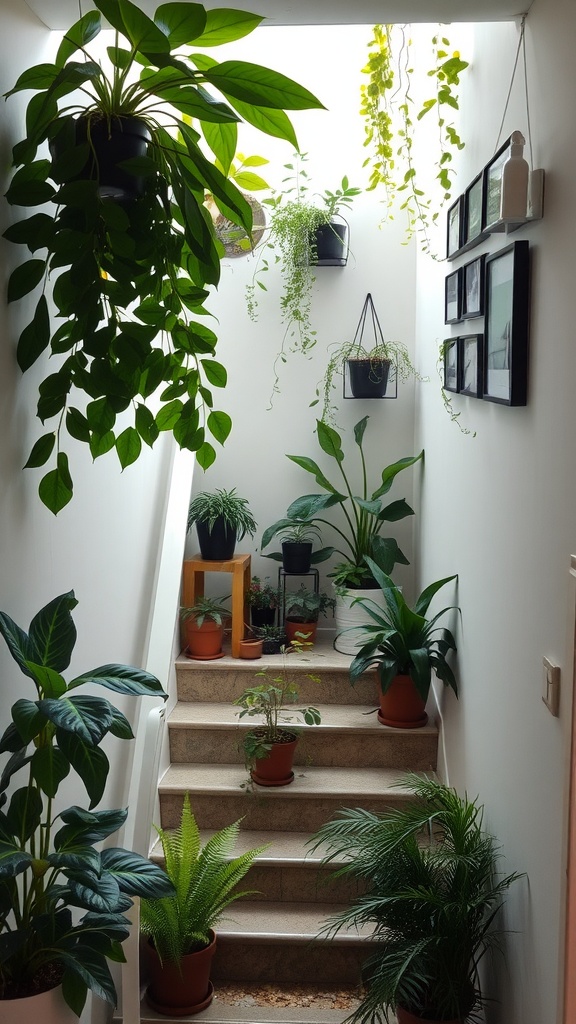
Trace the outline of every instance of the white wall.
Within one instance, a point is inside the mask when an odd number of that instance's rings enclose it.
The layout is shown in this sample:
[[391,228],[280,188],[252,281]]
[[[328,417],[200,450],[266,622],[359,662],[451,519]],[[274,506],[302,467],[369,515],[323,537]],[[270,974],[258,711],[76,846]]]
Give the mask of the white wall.
[[[351,253],[347,268],[317,268],[311,317],[319,338],[309,361],[300,354],[290,355],[280,370],[280,392],[268,409],[274,378],[273,363],[284,333],[279,311],[280,267],[272,266],[266,277],[267,293],[259,291],[259,322],[252,324],[246,312],[245,287],[252,279],[255,257],[225,260],[219,291],[212,308],[218,317],[219,353],[229,372],[229,386],[218,405],[233,417],[233,433],[211,469],[195,475],[194,491],[236,487],[240,495],[248,498],[260,528],[252,543],[244,539],[240,549],[253,553],[253,572],[276,579],[277,564],[257,554],[263,529],[284,515],[288,504],[300,495],[320,491],[312,476],[285,459],[285,454],[305,455],[317,459],[331,479],[341,484],[335,462],[322,453],[313,434],[318,410],[309,406],[327,360],[328,347],[353,337],[367,292],[371,292],[385,337],[405,342],[413,351],[415,246],[403,246],[403,225],[398,218],[379,227],[386,209],[372,192],[357,198],[348,217],[351,229]],[[296,79],[317,94],[329,110],[292,114],[301,151],[309,153],[308,169],[314,191],[339,188],[343,175],[348,175],[351,185],[365,185],[363,130],[359,111],[359,89],[371,31],[367,26],[346,27],[264,28],[253,37],[233,46],[237,57],[262,62]],[[364,440],[372,489],[380,483],[382,468],[401,457],[413,454],[413,384],[399,385],[399,401],[344,401],[337,391],[338,422],[345,432],[346,470],[351,473],[356,488],[360,488],[359,464],[351,427],[366,414],[371,416]],[[279,187],[293,156],[290,144],[256,135],[246,128],[240,136],[239,147],[244,154],[258,153],[276,164],[258,170],[273,185]],[[408,470],[399,478],[391,497],[404,497],[411,502],[414,471]],[[412,521],[391,528],[410,557],[412,544]],[[412,571],[398,571],[399,580],[409,583]],[[188,551],[197,550],[195,531],[188,541]],[[336,538],[325,533],[322,544],[334,543]],[[333,562],[319,566],[325,572]],[[218,592],[226,590],[218,579]]]
[[[506,858],[502,869],[524,871],[528,876],[510,892],[505,916],[507,968],[499,971],[493,990],[503,1005],[489,1010],[488,1019],[509,1024],[536,1024],[561,1020],[557,994],[563,878],[563,811],[570,696],[566,685],[559,720],[552,717],[541,702],[542,656],[561,664],[568,685],[571,665],[563,664],[567,607],[569,555],[576,549],[574,450],[576,411],[573,395],[576,365],[573,331],[574,250],[573,229],[576,218],[573,115],[576,86],[572,43],[576,32],[576,10],[571,0],[535,0],[527,20],[527,53],[535,166],[546,168],[545,218],[511,237],[529,239],[532,256],[531,328],[528,407],[508,408],[455,396],[454,409],[477,437],[463,435],[444,412],[438,389],[419,389],[417,438],[426,448],[420,527],[420,582],[424,584],[451,572],[459,572],[458,602],[462,609],[458,661],[461,690],[459,702],[444,694],[445,738],[450,782],[485,802],[487,827],[499,837]],[[518,28],[514,24],[478,26],[472,35],[472,66],[463,95],[461,122],[468,146],[460,159],[457,196],[490,158],[494,150],[518,41]],[[443,325],[443,277],[453,266],[421,258],[418,265],[417,345],[421,368],[432,375],[439,341],[452,334],[474,332],[475,322],[452,329]],[[519,74],[502,138],[518,127],[527,135],[522,81]],[[485,249],[496,250],[507,244],[506,236],[493,236]]]

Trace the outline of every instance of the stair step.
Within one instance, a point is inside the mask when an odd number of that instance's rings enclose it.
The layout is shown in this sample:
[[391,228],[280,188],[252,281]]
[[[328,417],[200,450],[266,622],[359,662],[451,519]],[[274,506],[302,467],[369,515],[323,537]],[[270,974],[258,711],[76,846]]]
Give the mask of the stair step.
[[288,786],[271,788],[256,786],[251,790],[246,788],[247,774],[243,766],[227,764],[209,765],[192,763],[170,765],[159,786],[161,821],[163,828],[174,828],[179,824],[183,796],[188,790],[195,816],[200,828],[216,830],[243,816],[243,829],[283,831],[315,831],[342,807],[361,806],[376,812],[405,803],[411,796],[406,788],[395,788],[395,784],[404,776],[404,772],[391,769],[372,768],[310,767],[296,769],[294,782]]
[[[437,728],[432,725],[410,730],[389,728],[378,723],[374,706],[356,705],[316,704],[322,718],[321,725],[303,727],[296,750],[295,765],[304,765],[377,768],[394,768],[418,771],[425,771],[436,768]],[[172,763],[195,761],[232,764],[244,762],[242,739],[245,733],[259,724],[258,719],[238,719],[238,707],[228,704],[179,702],[173,710],[168,722]],[[299,716],[288,713],[283,720],[286,725],[298,724]]]
[[[306,703],[366,704],[374,705],[377,694],[377,678],[375,670],[369,670],[352,687],[349,677],[349,668],[353,658],[333,650],[331,642],[324,639],[317,642],[310,651],[295,651],[286,656],[286,668],[289,675],[295,679],[299,689],[299,702]],[[260,680],[256,678],[259,672],[266,671],[272,678],[283,669],[283,655],[269,655],[257,660],[234,659],[227,655],[220,659],[209,662],[194,661],[182,655],[176,659],[177,691],[179,700],[204,702],[233,703],[248,686],[257,684]],[[309,674],[317,678],[310,680]]]
[[[172,1018],[160,1014],[150,1008],[145,999],[141,1003],[140,1024],[155,1024],[159,1022],[166,1024],[180,1024],[188,1021],[209,1024],[342,1024],[351,1012],[350,1008],[336,1009],[324,1006],[327,987],[322,987],[319,993],[322,998],[318,997],[318,987],[310,987],[309,1005],[280,1005],[252,1002],[249,997],[245,1002],[233,1003],[228,1001],[227,990],[234,987],[233,983],[216,982],[214,1000],[206,1010],[192,1016]],[[248,993],[252,989],[261,992],[263,987],[254,982],[242,985],[237,986]],[[280,995],[291,992],[289,986],[271,985],[266,986],[277,990]],[[333,990],[337,996],[341,990],[340,986]],[[299,990],[305,986],[297,985]],[[115,1016],[114,1021],[121,1020]]]

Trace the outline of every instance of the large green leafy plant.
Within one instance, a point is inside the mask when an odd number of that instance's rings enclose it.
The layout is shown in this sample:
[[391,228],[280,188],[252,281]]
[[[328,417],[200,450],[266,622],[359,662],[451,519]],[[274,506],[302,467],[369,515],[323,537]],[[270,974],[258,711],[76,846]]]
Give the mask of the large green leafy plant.
[[497,876],[498,846],[493,836],[484,830],[482,805],[433,779],[409,776],[404,783],[417,799],[398,810],[377,814],[359,808],[343,810],[338,818],[322,826],[313,839],[313,846],[324,845],[326,863],[342,855],[346,861],[337,874],[362,881],[363,893],[330,921],[325,931],[331,936],[341,929],[373,925],[376,948],[364,966],[365,995],[348,1019],[353,1024],[377,1024],[394,1020],[398,1005],[420,1020],[449,1021],[479,1020],[478,1012],[483,1004],[478,965],[487,952],[499,946],[495,920],[509,886],[519,877],[516,873]]
[[[89,446],[94,459],[114,449],[123,469],[139,458],[143,443],[152,447],[161,431],[171,431],[179,445],[195,452],[204,469],[214,461],[215,451],[209,437],[223,444],[232,426],[228,414],[214,408],[212,390],[226,385],[226,370],[214,358],[217,336],[202,320],[209,287],[218,284],[222,249],[204,199],[209,195],[222,214],[250,234],[253,214],[245,197],[228,177],[236,149],[239,120],[298,145],[286,110],[322,106],[312,94],[287,77],[258,65],[231,59],[220,63],[196,49],[228,43],[252,32],[263,18],[227,8],[207,11],[199,3],[162,3],[151,19],[129,0],[95,0],[96,11],[89,11],[66,32],[53,63],[34,66],[22,74],[11,92],[33,91],[26,113],[26,137],[13,148],[15,171],[6,199],[14,206],[40,210],[8,227],[6,237],[32,253],[9,277],[8,301],[15,302],[42,286],[32,321],[24,328],[18,343],[18,363],[24,372],[48,349],[54,368],[40,385],[37,414],[42,423],[55,419],[55,425],[36,442],[26,464],[29,468],[56,462],[40,483],[40,498],[55,514],[71,500],[73,487],[64,441],[65,432]],[[147,155],[121,162],[121,170],[144,181],[144,193],[126,202],[102,194],[95,136],[104,123],[108,135],[127,118],[139,118],[149,136]],[[107,61],[91,54],[88,46],[102,29],[102,14],[115,30],[114,44],[107,48]],[[54,325],[49,298],[56,308]]]
[[[21,696],[11,708],[11,720],[0,739],[0,753],[9,755],[0,778],[0,1013],[3,999],[16,999],[43,991],[61,982],[65,999],[79,1017],[88,989],[115,1006],[116,992],[107,961],[124,961],[121,944],[130,931],[125,913],[132,905],[131,896],[159,897],[172,893],[172,886],[163,871],[145,858],[124,849],[107,847],[100,852],[94,847],[115,833],[127,819],[127,809],[96,810],[104,791],[110,763],[100,745],[108,733],[121,739],[134,738],[126,717],[104,697],[78,694],[79,688],[95,684],[125,695],[166,696],[158,680],[147,672],[127,665],[107,664],[80,674],[67,683],[61,673],[68,667],[77,636],[71,613],[77,602],[72,591],[55,598],[34,617],[26,634],[6,613],[0,613],[0,631],[13,658],[36,691],[34,700]],[[89,798],[89,808],[75,805],[60,811],[56,803],[60,786],[72,770],[80,777]],[[23,772],[25,784],[14,789],[14,777]]]

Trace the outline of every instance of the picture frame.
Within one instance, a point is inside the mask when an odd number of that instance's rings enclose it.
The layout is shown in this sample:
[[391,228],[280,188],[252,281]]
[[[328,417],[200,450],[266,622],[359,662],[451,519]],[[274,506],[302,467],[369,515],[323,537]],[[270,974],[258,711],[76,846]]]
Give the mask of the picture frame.
[[459,371],[458,348],[458,338],[447,338],[443,344],[443,389],[449,391],[459,393]]
[[485,266],[485,307],[483,373],[483,399],[511,406],[526,405],[527,397],[528,340],[529,326],[529,244],[527,240],[517,241],[486,257]]
[[459,348],[458,357],[460,380],[459,393],[475,398],[482,398],[483,392],[483,334],[474,334],[458,337],[458,344]]
[[485,221],[485,180],[484,171],[481,171],[464,192],[464,218],[462,238],[462,244],[470,248],[479,243],[485,236],[483,229]]
[[471,319],[482,316],[484,312],[484,281],[485,255],[481,255],[462,267],[461,298],[460,314],[462,320]]
[[462,268],[459,268],[445,277],[445,324],[456,323],[460,322],[461,318],[462,304]]
[[446,252],[448,260],[453,258],[461,247],[462,243],[463,209],[463,203],[464,197],[461,195],[451,206],[448,210],[447,215],[447,248]]
[[488,233],[492,231],[500,231],[506,229],[500,218],[503,173],[504,165],[508,157],[510,148],[510,136],[485,167],[483,172],[484,180],[484,213],[483,230]]

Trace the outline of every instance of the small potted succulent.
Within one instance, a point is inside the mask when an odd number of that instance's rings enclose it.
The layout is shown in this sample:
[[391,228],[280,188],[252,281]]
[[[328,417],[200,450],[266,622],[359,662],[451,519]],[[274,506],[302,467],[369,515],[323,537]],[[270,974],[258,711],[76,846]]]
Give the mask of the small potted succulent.
[[300,729],[290,724],[296,715],[307,725],[318,725],[322,719],[317,708],[311,707],[288,709],[286,705],[292,705],[298,701],[298,688],[287,672],[286,657],[290,649],[284,648],[284,660],[280,672],[271,679],[265,670],[256,674],[264,680],[260,684],[246,689],[234,703],[242,707],[238,717],[260,717],[264,723],[252,729],[245,735],[243,743],[246,765],[250,772],[251,782],[264,786],[285,786],[292,782],[294,777],[292,766]]
[[280,654],[282,650],[287,644],[286,632],[284,624],[280,625],[273,625],[253,626],[252,631],[254,637],[262,641],[262,653],[265,655],[273,655]]
[[233,557],[237,540],[241,540],[247,534],[254,537],[257,525],[246,499],[238,496],[234,487],[230,490],[218,489],[213,493],[202,492],[195,496],[189,507],[187,528],[188,532],[195,523],[202,558],[211,561],[226,561]]
[[303,644],[310,645],[315,642],[318,622],[321,613],[326,615],[328,609],[333,611],[335,607],[335,598],[329,596],[323,592],[315,592],[302,585],[297,591],[286,594],[285,605],[285,624],[287,637],[290,643],[297,641]]
[[190,607],[182,607],[179,612],[184,625],[185,647],[185,655],[193,660],[213,660],[223,656],[222,647],[224,631],[224,620],[231,612],[221,603],[221,599],[214,599],[201,597]]
[[279,603],[278,588],[267,582],[269,578],[262,579],[255,575],[252,579],[246,594],[246,600],[251,609],[251,626],[275,625],[276,611]]

